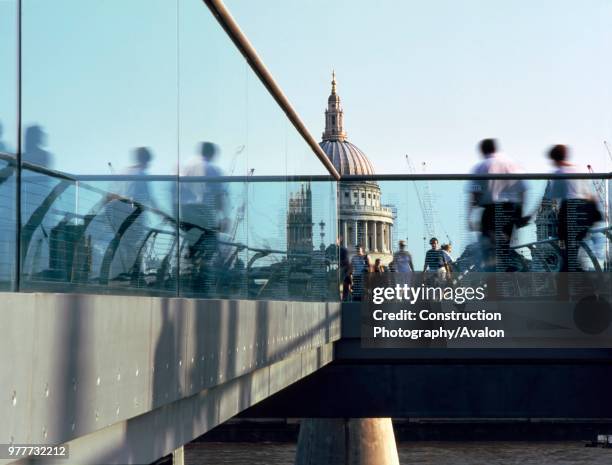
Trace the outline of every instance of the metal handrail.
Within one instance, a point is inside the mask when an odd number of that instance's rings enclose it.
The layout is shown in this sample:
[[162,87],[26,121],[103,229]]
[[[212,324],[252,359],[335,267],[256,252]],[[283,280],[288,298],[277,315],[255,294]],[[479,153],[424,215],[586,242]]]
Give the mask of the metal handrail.
[[296,112],[283,92],[274,79],[250,42],[221,0],[203,0],[222,27],[245,58],[255,73],[277,103],[282,109],[293,125],[326,168],[331,175],[337,180],[341,177],[335,167],[310,133]]
[[342,176],[341,182],[378,181],[456,181],[507,179],[512,180],[538,180],[561,179],[576,179],[581,180],[604,179],[612,179],[612,173],[590,173],[523,173],[477,174],[472,173],[460,174],[388,174],[362,175],[346,175]]
[[[549,238],[537,241],[521,244],[511,246],[510,249],[529,248],[543,244],[559,242],[560,238],[556,237],[549,237]],[[591,228],[589,229],[589,233],[593,234],[594,233],[601,233],[606,235],[612,230],[612,226],[603,226],[605,227]]]

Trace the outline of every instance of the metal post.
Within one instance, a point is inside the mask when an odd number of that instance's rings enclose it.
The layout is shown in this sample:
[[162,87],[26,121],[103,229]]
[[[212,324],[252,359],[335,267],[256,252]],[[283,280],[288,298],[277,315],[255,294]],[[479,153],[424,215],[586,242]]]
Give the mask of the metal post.
[[17,3],[17,67],[17,106],[16,110],[17,122],[17,126],[16,171],[16,193],[15,197],[16,217],[16,233],[15,242],[16,246],[15,261],[15,271],[14,290],[18,292],[20,288],[21,264],[21,225],[22,221],[21,208],[21,184],[22,180],[21,173],[22,151],[22,54],[22,1],[18,0]]

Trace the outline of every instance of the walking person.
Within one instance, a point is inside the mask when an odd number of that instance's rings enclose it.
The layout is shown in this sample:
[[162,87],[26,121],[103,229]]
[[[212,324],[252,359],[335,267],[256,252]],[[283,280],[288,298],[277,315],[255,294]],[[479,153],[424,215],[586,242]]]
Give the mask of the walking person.
[[365,254],[361,245],[356,245],[356,254],[351,259],[351,266],[353,274],[353,279],[352,292],[353,300],[360,300],[363,293],[364,280],[371,267],[369,256]]
[[[514,229],[526,225],[526,220],[522,214],[526,190],[526,185],[524,181],[519,179],[497,178],[490,179],[473,179],[468,186],[470,197],[468,215],[469,220],[477,207],[483,208],[480,224],[481,239],[483,243],[483,254],[485,261],[485,269],[496,271],[506,271],[510,265],[510,245]],[[479,175],[504,175],[518,173],[520,169],[512,160],[498,151],[495,139],[485,139],[479,145],[480,151],[484,159],[473,168],[472,174]]]
[[[147,147],[137,147],[132,152],[133,164],[122,170],[120,174],[128,178],[115,182],[108,197],[114,200],[108,204],[108,210],[111,214],[112,226],[116,234],[123,227],[124,231],[116,253],[119,258],[112,266],[111,277],[123,273],[129,274],[131,284],[137,287],[146,287],[145,279],[147,271],[147,265],[142,254],[145,249],[144,242],[154,222],[159,221],[159,216],[153,212],[159,210],[156,200],[151,191],[148,170],[153,158],[152,151]],[[125,223],[130,218],[131,224]],[[137,214],[133,219],[131,214]]]
[[452,244],[448,243],[449,244],[443,244],[441,247],[442,252],[444,255],[445,260],[448,265],[449,268],[452,272],[454,261],[452,257]]
[[213,260],[219,249],[219,234],[227,224],[227,197],[226,185],[218,179],[224,174],[215,162],[219,150],[217,145],[211,142],[202,142],[199,147],[199,153],[190,159],[181,170],[179,183],[180,197],[180,223],[186,231],[185,238],[189,245],[187,258],[187,262],[191,264],[191,282],[192,290],[205,295],[209,295],[216,285],[216,279],[217,271],[213,265]]
[[394,254],[392,264],[391,262],[390,267],[394,272],[405,273],[413,272],[414,268],[412,256],[406,249],[406,241],[400,240],[398,243],[399,250]]
[[342,292],[342,296],[341,301],[348,302],[352,300],[354,280],[353,282],[353,270],[350,264],[346,268],[346,272],[343,279]]
[[[558,216],[558,235],[563,247],[562,251],[563,265],[561,271],[582,271],[578,255],[581,241],[587,236],[589,228],[596,222],[601,220],[602,216],[597,204],[596,198],[589,182],[583,179],[571,179],[567,178],[550,180],[544,198],[561,201]],[[555,167],[554,174],[575,174],[581,172],[576,166],[568,161],[569,150],[567,146],[559,144],[552,147],[549,151],[548,156]]]
[[350,265],[348,249],[344,245],[344,236],[338,236],[336,243],[338,250],[339,265],[341,273],[341,278],[347,274],[349,265]]
[[434,273],[429,277],[429,281],[434,284],[444,281],[450,274],[450,269],[445,255],[443,251],[439,246],[439,240],[435,237],[430,238],[430,244],[431,248],[426,252],[423,270],[424,272]]

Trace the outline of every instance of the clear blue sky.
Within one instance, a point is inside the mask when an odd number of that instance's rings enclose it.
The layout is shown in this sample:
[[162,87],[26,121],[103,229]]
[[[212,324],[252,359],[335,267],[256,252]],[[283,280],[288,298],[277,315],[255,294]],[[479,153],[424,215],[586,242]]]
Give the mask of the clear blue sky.
[[[426,161],[430,172],[466,172],[477,159],[475,144],[485,136],[499,137],[503,149],[531,171],[549,171],[543,152],[553,143],[564,142],[572,146],[575,160],[582,166],[591,163],[599,172],[612,169],[602,142],[612,138],[611,93],[612,2],[608,0],[543,0],[508,2],[482,0],[419,2],[411,0],[261,1],[226,0],[229,7],[317,139],[323,130],[323,118],[332,67],[337,71],[349,139],[368,154],[379,173],[405,172],[404,154],[409,154],[416,164]],[[131,147],[149,145],[155,154],[152,173],[175,173],[178,153],[182,161],[192,155],[198,140],[213,140],[222,147],[221,167],[237,174],[254,167],[257,174],[323,173],[321,167],[292,130],[200,0],[179,2],[180,68],[177,76],[177,2],[166,0],[28,1],[24,2],[24,124],[40,123],[49,134],[48,149],[54,154],[57,168],[80,173],[108,173],[108,160],[118,169],[128,164]]]
[[289,124],[281,111],[248,67],[242,57],[201,0],[90,0],[86,1],[66,0],[26,0],[23,5],[23,125],[40,124],[48,134],[47,149],[54,155],[53,168],[75,173],[109,174],[109,161],[117,172],[131,163],[130,152],[135,146],[149,146],[155,155],[150,173],[171,174],[193,154],[198,143],[203,140],[213,141],[222,148],[219,163],[226,173],[246,174],[248,169],[255,168],[257,174],[325,174],[324,168]]
[[433,2],[406,0],[310,0],[306,2],[279,0],[253,1],[227,0],[228,6],[317,138],[321,135],[332,67],[337,73],[349,139],[368,154],[380,174],[405,171],[404,154],[408,153],[415,162],[427,162],[429,172],[466,172],[476,160],[475,144],[485,136],[498,137],[505,152],[519,160],[527,171],[548,171],[550,167],[542,154],[551,144],[562,142],[572,146],[575,161],[582,166],[591,163],[598,172],[612,169],[602,141],[612,139],[611,95],[612,69],[612,3],[608,0],[536,0],[532,1],[440,0]]

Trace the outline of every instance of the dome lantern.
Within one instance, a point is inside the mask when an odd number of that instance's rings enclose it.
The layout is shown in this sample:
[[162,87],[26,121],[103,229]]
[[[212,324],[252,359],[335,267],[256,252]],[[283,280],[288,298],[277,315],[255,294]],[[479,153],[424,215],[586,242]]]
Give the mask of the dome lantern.
[[374,175],[374,170],[372,164],[364,153],[357,147],[347,140],[347,136],[343,126],[343,112],[337,90],[337,84],[335,72],[332,72],[331,93],[328,99],[328,105],[325,111],[325,130],[322,136],[322,142],[319,144],[337,170],[342,175]]

